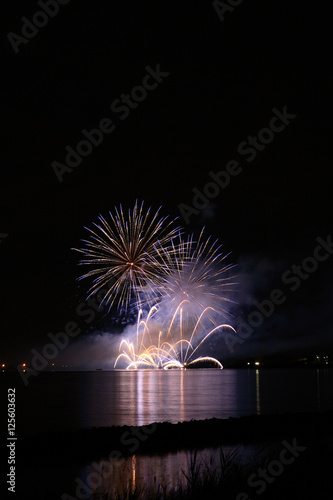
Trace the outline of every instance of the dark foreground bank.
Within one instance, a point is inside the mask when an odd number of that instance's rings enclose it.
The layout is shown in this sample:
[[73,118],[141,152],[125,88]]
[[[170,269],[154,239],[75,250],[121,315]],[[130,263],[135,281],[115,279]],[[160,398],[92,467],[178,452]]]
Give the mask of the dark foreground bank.
[[[184,422],[176,424],[156,423],[144,427],[127,427],[94,428],[72,432],[49,432],[28,436],[18,435],[17,446],[17,489],[25,499],[44,500],[110,500],[114,498],[121,500],[201,499],[209,495],[210,500],[216,498],[241,500],[274,498],[329,498],[332,491],[333,443],[333,412],[319,413],[294,413]],[[176,491],[165,494],[164,486],[157,484],[154,491],[139,489],[132,491],[131,487],[118,494],[107,492],[78,495],[76,479],[82,466],[101,459],[109,460],[126,458],[132,455],[160,455],[179,450],[193,450],[193,462],[186,477],[186,484]],[[267,454],[242,464],[237,454],[225,455],[223,446],[245,444],[263,443],[267,445]],[[219,470],[214,470],[207,464],[200,464],[196,459],[196,451],[201,449],[221,447],[221,460]],[[2,438],[2,450],[7,444]],[[63,496],[65,491],[69,496]]]
[[320,413],[293,413],[270,415],[257,415],[238,418],[220,419],[210,419],[172,424],[167,422],[161,423],[154,423],[148,426],[134,427],[127,426],[85,429],[74,432],[66,431],[58,431],[35,434],[30,436],[18,435],[18,441],[24,452],[26,460],[39,460],[42,455],[44,461],[64,461],[81,463],[103,457],[108,457],[112,451],[126,457],[134,454],[160,454],[183,449],[199,449],[229,444],[246,444],[298,437],[301,441],[308,442],[332,433],[333,411]]

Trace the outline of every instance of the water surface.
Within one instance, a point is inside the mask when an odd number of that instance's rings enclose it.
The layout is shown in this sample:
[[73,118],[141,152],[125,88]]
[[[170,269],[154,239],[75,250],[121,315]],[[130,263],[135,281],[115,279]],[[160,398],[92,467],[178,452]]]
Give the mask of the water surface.
[[200,369],[181,371],[177,370],[99,371],[93,372],[39,373],[26,388],[17,374],[3,374],[7,380],[7,385],[16,387],[17,397],[17,428],[22,432],[37,432],[42,430],[73,429],[120,425],[147,425],[153,422],[169,422],[174,423],[196,419],[240,417],[244,415],[318,411],[333,409],[333,370],[325,369]]

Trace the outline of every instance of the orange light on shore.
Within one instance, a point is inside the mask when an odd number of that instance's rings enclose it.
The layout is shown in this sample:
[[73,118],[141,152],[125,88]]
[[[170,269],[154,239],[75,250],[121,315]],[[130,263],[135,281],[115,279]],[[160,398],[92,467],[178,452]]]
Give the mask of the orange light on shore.
[[0,365],[2,366],[3,369],[5,366],[5,364]]
[[25,367],[26,367],[26,363],[23,363],[22,366]]

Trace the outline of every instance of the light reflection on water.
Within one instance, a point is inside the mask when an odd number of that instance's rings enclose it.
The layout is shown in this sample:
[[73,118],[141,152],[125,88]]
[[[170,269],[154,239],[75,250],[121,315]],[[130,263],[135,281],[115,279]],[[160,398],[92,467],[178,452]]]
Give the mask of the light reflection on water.
[[256,410],[258,415],[260,415],[260,393],[259,376],[259,369],[256,369]]
[[[153,422],[161,422],[166,421],[174,423],[186,420],[211,418],[220,416],[229,417],[228,407],[234,406],[232,413],[236,410],[235,405],[232,401],[237,390],[237,374],[235,370],[211,370],[154,370],[120,371],[111,374],[116,380],[117,392],[112,394],[112,386],[108,390],[103,381],[103,387],[101,387],[101,376],[89,388],[90,390],[86,395],[88,400],[90,392],[92,399],[96,402],[96,394],[100,393],[105,405],[103,415],[93,415],[94,419],[98,418],[98,423],[89,422],[90,412],[89,406],[81,413],[83,421],[81,426],[88,427],[95,425],[103,426],[108,425],[146,425]],[[244,408],[242,414],[255,413],[255,405],[252,403],[252,409]],[[104,373],[111,383],[115,381],[110,379],[109,373]]]
[[[241,417],[245,415],[333,410],[333,369],[262,369],[245,369],[166,371],[159,370],[78,372],[58,373],[41,372],[26,388],[17,373],[3,373],[8,387],[16,387],[17,397],[22,409],[17,414],[16,426],[20,433],[28,435],[49,430],[76,430],[84,428],[116,426],[137,426],[166,421],[173,423],[195,419]],[[185,470],[189,459],[189,452],[181,451],[163,456],[131,456],[117,472],[119,479],[117,484],[132,487],[148,481],[152,486],[164,481],[174,488],[183,477],[181,467]],[[34,488],[35,464],[27,463],[21,473],[21,483]],[[41,477],[55,481],[53,473],[46,464],[40,463]],[[73,482],[81,469],[81,478],[86,477],[93,465],[82,470],[79,465],[73,464]],[[57,482],[72,475],[72,470],[67,467],[57,470]],[[110,492],[115,486],[110,476],[102,481],[104,485]],[[219,451],[203,450],[210,457]],[[245,456],[245,449],[240,454]],[[48,498],[47,493],[42,498]]]
[[321,369],[258,369],[226,369],[168,370],[111,371],[56,373],[41,373],[26,390],[23,384],[17,384],[18,398],[25,410],[17,415],[17,425],[22,433],[32,433],[47,430],[67,429],[72,430],[95,427],[148,425],[154,422],[176,422],[217,418],[241,417],[246,415],[294,412],[323,411],[333,409],[333,370]]
[[[173,371],[155,370],[123,371],[104,373],[104,377],[92,377],[84,399],[85,406],[81,408],[81,426],[133,425],[137,426],[166,421],[174,423],[196,419],[240,417],[246,415],[312,411],[322,411],[326,409],[333,409],[333,370],[290,369],[280,370],[243,369],[235,370],[204,369],[200,370]],[[103,402],[103,411],[97,416],[94,405],[88,404],[90,396],[95,403],[97,395]]]
[[[166,493],[177,489],[181,486],[185,487],[188,482],[186,476],[191,477],[191,465],[195,470],[200,466],[199,473],[204,476],[207,469],[212,476],[221,474],[222,452],[226,458],[231,453],[237,453],[233,461],[239,460],[240,463],[245,464],[267,454],[268,450],[266,445],[246,446],[240,445],[236,447],[226,446],[214,449],[205,449],[197,451],[197,455],[189,451],[180,451],[163,455],[134,455],[120,462],[116,460],[95,462],[85,467],[81,472],[81,477],[87,484],[91,484],[92,493],[91,500],[99,500],[106,491],[111,498],[118,496],[125,499],[126,492],[142,491],[140,490],[156,492],[158,488],[162,488]],[[89,478],[94,477],[94,487]]]

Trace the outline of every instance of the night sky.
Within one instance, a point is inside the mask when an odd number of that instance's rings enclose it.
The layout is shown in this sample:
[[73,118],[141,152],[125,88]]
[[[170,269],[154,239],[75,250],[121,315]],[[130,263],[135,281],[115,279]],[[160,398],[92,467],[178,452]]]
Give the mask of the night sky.
[[[76,307],[84,300],[89,283],[75,281],[79,275],[78,256],[73,250],[86,235],[84,227],[96,222],[99,214],[107,215],[116,205],[131,208],[137,199],[156,210],[162,204],[161,214],[178,220],[188,234],[198,234],[205,225],[207,234],[219,239],[232,262],[238,265],[239,282],[233,314],[246,320],[254,303],[268,298],[273,289],[280,289],[286,299],[246,341],[227,356],[300,352],[332,352],[332,303],[333,251],[329,245],[332,230],[331,175],[332,130],[331,93],[332,73],[330,47],[331,16],[325,6],[306,1],[297,7],[293,2],[262,2],[245,0],[224,13],[210,1],[154,2],[64,2],[46,25],[22,41],[23,16],[30,21],[41,8],[36,1],[8,1],[2,27],[3,70],[2,142],[0,250],[1,262],[1,363],[29,362],[30,350],[47,342],[47,333],[63,331],[67,321],[77,321],[84,332],[107,327],[109,319],[100,314],[90,326],[76,316]],[[180,206],[193,207],[194,191],[203,193],[207,183],[231,161],[238,164],[238,174],[201,210],[196,209],[185,222]],[[83,132],[98,128],[102,120],[110,129],[73,170],[56,175],[54,161],[65,166],[68,145],[75,150],[84,137]],[[304,278],[299,278],[299,287],[286,272],[313,255],[320,237],[330,250],[321,250],[322,261]],[[260,132],[265,144],[259,140],[256,147],[247,143]],[[133,91],[139,100],[130,97],[129,104],[118,102]],[[146,95],[136,88],[148,81]],[[285,122],[271,118],[284,113]],[[43,24],[45,16],[37,16],[37,22]],[[266,131],[270,124],[280,131]]]

